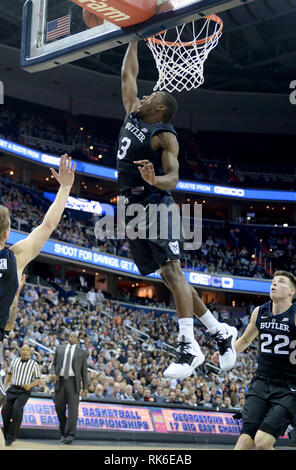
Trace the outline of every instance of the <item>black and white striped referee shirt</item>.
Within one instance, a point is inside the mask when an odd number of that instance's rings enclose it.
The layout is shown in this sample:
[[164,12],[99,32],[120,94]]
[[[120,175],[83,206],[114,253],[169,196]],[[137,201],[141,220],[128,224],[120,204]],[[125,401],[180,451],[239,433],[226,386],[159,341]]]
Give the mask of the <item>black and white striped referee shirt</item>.
[[9,368],[8,371],[9,374],[12,374],[11,383],[13,385],[20,386],[24,385],[28,385],[32,382],[37,379],[41,376],[39,367],[36,361],[31,359],[24,361],[20,358],[14,359]]

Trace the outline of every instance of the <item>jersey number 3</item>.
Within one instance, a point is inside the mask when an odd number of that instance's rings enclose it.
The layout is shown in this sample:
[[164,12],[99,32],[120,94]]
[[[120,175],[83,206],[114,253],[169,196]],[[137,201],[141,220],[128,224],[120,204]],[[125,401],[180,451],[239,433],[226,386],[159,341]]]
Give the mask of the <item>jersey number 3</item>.
[[121,160],[121,159],[125,158],[126,155],[129,148],[131,144],[131,139],[127,138],[129,137],[124,137],[121,142],[121,145],[119,149],[117,154],[117,158]]

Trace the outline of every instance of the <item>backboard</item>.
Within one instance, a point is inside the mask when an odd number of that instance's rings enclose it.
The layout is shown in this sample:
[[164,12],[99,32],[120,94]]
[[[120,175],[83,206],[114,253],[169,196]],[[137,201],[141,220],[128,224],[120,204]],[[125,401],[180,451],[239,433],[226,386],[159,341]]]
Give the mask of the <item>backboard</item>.
[[[23,8],[21,55],[21,67],[30,72],[45,70],[65,64],[105,50],[126,44],[133,40],[138,40],[146,38],[164,29],[169,29],[176,25],[189,22],[207,15],[216,13],[255,1],[256,0],[172,0],[165,5],[169,7],[164,8],[164,0],[155,0],[157,7],[155,14],[146,21],[125,27],[112,23],[111,15],[105,15],[103,24],[89,29],[83,21],[82,8],[70,0],[27,0]],[[86,5],[93,4],[107,5],[109,0],[83,0],[79,2]],[[116,0],[121,2],[134,0]]]

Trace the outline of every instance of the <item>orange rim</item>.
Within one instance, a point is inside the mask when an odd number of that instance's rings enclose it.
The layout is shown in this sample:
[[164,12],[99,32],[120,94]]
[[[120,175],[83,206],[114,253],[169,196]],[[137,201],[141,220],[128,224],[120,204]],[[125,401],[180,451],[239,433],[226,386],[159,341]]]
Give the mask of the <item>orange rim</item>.
[[157,35],[165,33],[167,30],[162,31],[155,36],[150,37],[149,40],[154,44],[163,44],[168,46],[177,47],[182,47],[180,46],[189,47],[193,45],[193,44],[200,45],[204,44],[221,35],[224,26],[223,22],[221,18],[214,14],[210,15],[203,18],[209,19],[216,22],[220,27],[218,31],[212,35],[206,38],[197,40],[196,41],[186,42],[172,42],[166,41],[159,39],[156,38]]

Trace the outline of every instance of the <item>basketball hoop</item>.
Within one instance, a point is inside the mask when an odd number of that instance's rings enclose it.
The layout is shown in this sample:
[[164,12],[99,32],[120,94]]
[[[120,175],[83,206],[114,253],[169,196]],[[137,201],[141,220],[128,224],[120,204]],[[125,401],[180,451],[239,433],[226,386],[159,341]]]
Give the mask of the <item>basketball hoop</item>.
[[[186,90],[188,91],[193,88],[197,88],[204,83],[204,64],[211,50],[217,45],[223,29],[223,21],[216,15],[210,15],[203,18],[204,24],[198,33],[196,30],[196,22],[187,23],[169,30],[165,30],[145,40],[152,53],[155,60],[159,75],[154,91],[161,91],[165,90],[169,92]],[[187,38],[190,27],[193,38],[191,41],[185,41],[185,35]],[[173,41],[169,36],[174,34]]]

